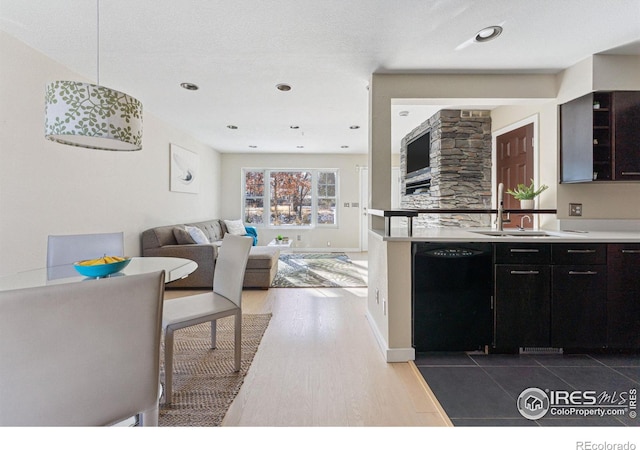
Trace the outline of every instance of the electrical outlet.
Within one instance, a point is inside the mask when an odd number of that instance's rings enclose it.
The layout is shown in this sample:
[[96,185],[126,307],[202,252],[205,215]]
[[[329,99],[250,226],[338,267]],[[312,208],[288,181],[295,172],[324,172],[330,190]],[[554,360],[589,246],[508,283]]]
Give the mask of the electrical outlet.
[[296,237],[297,241],[301,241],[301,236],[299,233]]
[[582,216],[582,204],[580,203],[570,203],[569,206],[569,216]]

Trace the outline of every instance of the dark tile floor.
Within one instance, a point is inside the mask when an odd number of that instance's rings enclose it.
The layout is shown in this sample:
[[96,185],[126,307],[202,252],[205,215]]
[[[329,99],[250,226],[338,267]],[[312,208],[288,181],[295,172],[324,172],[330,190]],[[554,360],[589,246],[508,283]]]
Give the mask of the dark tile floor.
[[420,372],[455,426],[640,426],[640,419],[629,415],[629,407],[623,416],[584,417],[573,414],[562,416],[549,412],[539,420],[530,420],[522,416],[517,408],[517,398],[524,389],[535,387],[546,391],[595,391],[599,393],[629,392],[632,388],[640,392],[640,355],[611,355],[589,354],[567,355],[558,354],[516,355],[467,353],[417,353],[415,363]]

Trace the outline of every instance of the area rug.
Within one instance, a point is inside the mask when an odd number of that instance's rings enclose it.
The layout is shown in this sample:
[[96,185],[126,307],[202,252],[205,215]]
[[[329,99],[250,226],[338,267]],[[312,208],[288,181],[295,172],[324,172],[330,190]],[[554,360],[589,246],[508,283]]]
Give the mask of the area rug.
[[367,285],[357,266],[353,263],[345,253],[281,253],[278,265],[278,270],[271,287],[303,288],[316,287],[366,287]]
[[[219,426],[232,402],[238,393],[271,318],[271,314],[243,315],[242,330],[242,349],[241,370],[234,373],[234,328],[233,317],[217,320],[217,349],[210,349],[210,323],[200,324],[177,331],[174,336],[174,367],[172,404],[170,406],[160,405],[159,426]],[[160,380],[165,380],[163,371]]]

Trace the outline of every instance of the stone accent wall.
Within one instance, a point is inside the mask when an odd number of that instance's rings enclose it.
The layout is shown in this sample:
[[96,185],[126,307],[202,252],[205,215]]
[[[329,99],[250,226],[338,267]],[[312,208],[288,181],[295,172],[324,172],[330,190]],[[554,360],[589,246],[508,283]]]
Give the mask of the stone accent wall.
[[[405,209],[450,208],[470,208],[482,209],[491,207],[491,119],[488,111],[441,110],[412,131],[401,142],[401,172],[404,178],[402,191],[405,195],[407,183],[431,178],[431,186],[422,192],[402,196],[401,207]],[[430,173],[406,179],[406,153],[407,143],[427,130],[431,130]],[[414,221],[414,228],[424,227],[428,228],[450,226],[460,227],[479,226],[489,226],[490,218],[486,215],[475,214],[463,215],[434,215],[420,214]]]

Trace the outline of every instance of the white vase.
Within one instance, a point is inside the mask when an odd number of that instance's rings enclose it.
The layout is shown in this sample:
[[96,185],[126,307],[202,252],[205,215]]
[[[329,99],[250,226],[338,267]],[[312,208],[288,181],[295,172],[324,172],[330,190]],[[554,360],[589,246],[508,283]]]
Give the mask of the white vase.
[[520,200],[520,203],[521,209],[534,209],[535,204],[535,200],[533,199],[530,199],[526,200]]

